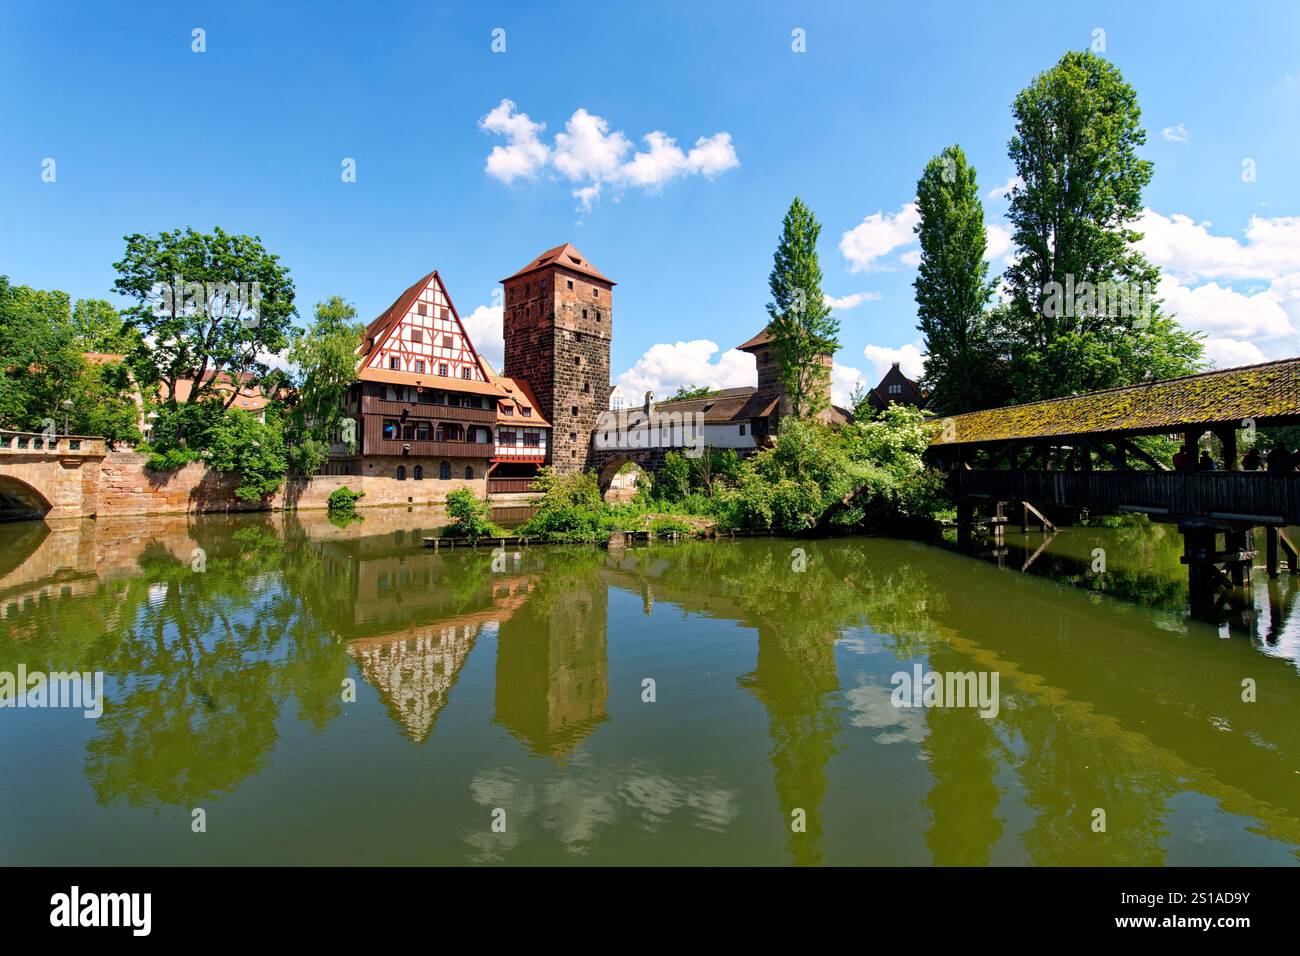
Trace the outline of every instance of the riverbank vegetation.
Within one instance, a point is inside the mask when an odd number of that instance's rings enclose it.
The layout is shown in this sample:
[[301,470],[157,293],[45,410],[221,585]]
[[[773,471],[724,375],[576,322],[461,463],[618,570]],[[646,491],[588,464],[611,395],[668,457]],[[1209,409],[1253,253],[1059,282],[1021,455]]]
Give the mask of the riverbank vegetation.
[[729,450],[708,449],[696,459],[672,451],[653,485],[640,487],[631,502],[614,504],[603,501],[595,474],[559,476],[545,468],[534,487],[539,494],[536,513],[515,533],[556,541],[602,541],[614,532],[650,530],[657,534],[694,535],[711,531],[768,530],[784,534],[813,536],[855,532],[933,535],[947,506],[941,476],[922,461],[931,428],[917,409],[893,405],[878,417],[833,428],[813,420],[786,420],[774,445],[744,460]]

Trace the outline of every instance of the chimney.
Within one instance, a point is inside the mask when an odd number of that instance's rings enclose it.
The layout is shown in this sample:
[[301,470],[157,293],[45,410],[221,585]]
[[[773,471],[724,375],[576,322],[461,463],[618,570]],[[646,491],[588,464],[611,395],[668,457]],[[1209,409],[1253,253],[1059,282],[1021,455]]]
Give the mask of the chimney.
[[648,416],[652,411],[654,407],[654,393],[650,390],[646,390],[644,397],[643,411]]

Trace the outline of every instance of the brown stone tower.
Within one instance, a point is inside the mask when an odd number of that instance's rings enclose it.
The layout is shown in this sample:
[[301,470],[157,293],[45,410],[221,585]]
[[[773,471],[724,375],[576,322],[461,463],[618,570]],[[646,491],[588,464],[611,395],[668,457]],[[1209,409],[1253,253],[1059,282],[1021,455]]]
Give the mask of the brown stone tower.
[[[777,416],[782,416],[791,414],[791,404],[789,396],[780,381],[780,359],[769,330],[765,327],[761,332],[736,348],[754,355],[756,363],[757,379],[757,396],[778,400]],[[825,369],[823,385],[825,407],[818,417],[825,421],[837,420],[837,416],[833,409],[831,395],[831,370],[833,366],[833,355],[828,352],[818,356]]]
[[504,375],[528,383],[537,399],[542,416],[553,425],[549,459],[557,473],[578,472],[589,466],[592,436],[600,414],[608,408],[610,384],[610,352],[612,332],[612,281],[601,273],[575,247],[568,243],[547,251],[503,281]]

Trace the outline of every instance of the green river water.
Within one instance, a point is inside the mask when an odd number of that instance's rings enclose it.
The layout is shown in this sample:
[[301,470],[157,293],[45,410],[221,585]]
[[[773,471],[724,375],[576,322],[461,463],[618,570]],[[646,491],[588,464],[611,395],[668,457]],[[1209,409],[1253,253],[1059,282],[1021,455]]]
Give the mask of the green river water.
[[[941,546],[874,538],[661,542],[619,550],[539,546],[500,557],[487,548],[429,552],[419,542],[438,519],[427,512],[376,512],[343,528],[318,515],[169,518],[0,525],[0,672],[102,672],[105,704],[98,720],[72,708],[0,708],[0,864],[775,864],[976,865],[1293,864],[1300,861],[1300,617],[1289,613],[1300,579],[1255,577],[1256,614],[1213,624],[1188,620],[1178,537],[1171,528],[1067,529],[1052,538],[1009,533],[1006,555],[980,560]],[[921,671],[998,675],[997,709],[893,706],[891,677]]]

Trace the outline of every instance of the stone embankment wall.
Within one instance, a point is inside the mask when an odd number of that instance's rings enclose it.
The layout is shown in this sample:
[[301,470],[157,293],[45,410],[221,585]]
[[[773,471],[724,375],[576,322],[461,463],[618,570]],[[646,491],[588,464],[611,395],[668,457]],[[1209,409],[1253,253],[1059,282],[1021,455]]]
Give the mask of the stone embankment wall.
[[331,492],[345,486],[365,493],[357,507],[425,505],[441,505],[450,491],[467,487],[480,497],[487,497],[486,478],[440,480],[427,478],[421,481],[369,476],[319,476],[306,480],[290,480],[267,502],[245,502],[233,495],[239,481],[236,475],[213,472],[200,463],[192,463],[172,472],[152,472],[145,468],[146,457],[126,450],[108,453],[99,466],[97,506],[93,513],[99,516],[276,510],[287,508],[325,509]]

